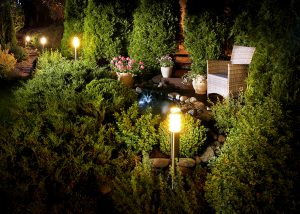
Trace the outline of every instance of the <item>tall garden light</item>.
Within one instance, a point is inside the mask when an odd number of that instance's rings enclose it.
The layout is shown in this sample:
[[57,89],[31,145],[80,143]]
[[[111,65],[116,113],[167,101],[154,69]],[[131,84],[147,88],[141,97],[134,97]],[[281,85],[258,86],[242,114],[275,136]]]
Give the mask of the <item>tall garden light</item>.
[[25,48],[27,46],[31,39],[30,36],[27,35],[25,38]]
[[40,40],[40,42],[42,45],[43,49],[42,49],[44,52],[44,47],[47,42],[47,41],[46,37],[42,37]]
[[174,184],[175,168],[175,135],[181,131],[181,112],[180,108],[176,107],[174,107],[170,109],[169,120],[169,130],[171,133],[171,152],[172,168],[173,172],[172,179],[172,189],[174,188]]
[[77,58],[77,48],[79,47],[80,43],[79,38],[78,37],[74,37],[73,40],[73,44],[75,51],[75,61]]

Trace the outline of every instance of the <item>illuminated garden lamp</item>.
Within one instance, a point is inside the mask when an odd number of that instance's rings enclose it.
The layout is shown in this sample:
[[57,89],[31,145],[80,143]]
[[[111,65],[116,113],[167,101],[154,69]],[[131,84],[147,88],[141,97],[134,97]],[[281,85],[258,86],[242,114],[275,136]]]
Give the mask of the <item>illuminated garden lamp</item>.
[[31,39],[30,36],[27,35],[25,38],[25,48],[27,46]]
[[43,50],[44,52],[44,47],[47,42],[47,41],[46,37],[42,37],[40,40],[41,45],[42,44]]
[[173,174],[172,177],[172,189],[174,188],[174,184],[175,168],[175,134],[180,132],[181,130],[181,112],[180,108],[176,107],[174,107],[170,109],[169,120],[169,130],[171,133],[171,157]]
[[75,51],[75,61],[77,58],[77,48],[79,47],[80,43],[79,38],[78,37],[74,37],[73,40],[73,44]]

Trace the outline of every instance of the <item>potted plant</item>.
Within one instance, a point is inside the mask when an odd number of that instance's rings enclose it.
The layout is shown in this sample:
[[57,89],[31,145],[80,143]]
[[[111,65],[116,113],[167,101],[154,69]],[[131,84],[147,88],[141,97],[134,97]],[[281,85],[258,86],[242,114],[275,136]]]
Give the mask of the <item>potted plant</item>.
[[133,76],[138,74],[142,72],[142,69],[143,71],[145,67],[143,62],[138,62],[135,60],[129,57],[121,56],[117,56],[119,57],[114,57],[111,61],[111,67],[113,72],[115,72],[118,78],[118,80],[125,84],[126,86],[131,87],[133,86],[134,81]]
[[168,78],[171,77],[173,67],[174,63],[174,62],[171,56],[167,54],[168,55],[163,56],[160,58],[158,60],[161,67],[161,71],[162,75],[164,78]]

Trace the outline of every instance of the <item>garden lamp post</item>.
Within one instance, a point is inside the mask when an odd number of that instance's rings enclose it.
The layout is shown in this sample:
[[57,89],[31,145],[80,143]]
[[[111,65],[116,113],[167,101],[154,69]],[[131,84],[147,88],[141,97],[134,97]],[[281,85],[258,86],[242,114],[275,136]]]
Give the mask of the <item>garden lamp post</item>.
[[171,161],[173,173],[172,178],[172,189],[174,189],[174,185],[175,167],[175,135],[181,131],[181,112],[180,108],[176,107],[174,107],[170,109],[169,120],[169,130],[171,133],[171,140],[170,138],[171,144]]
[[74,37],[73,40],[73,44],[75,51],[75,60],[77,60],[77,49],[79,46],[80,42],[78,37]]
[[30,36],[27,35],[25,38],[25,48],[27,46],[31,39]]
[[47,41],[46,37],[42,37],[40,40],[40,44],[41,43],[43,48],[42,49],[43,53],[44,51],[44,47],[47,42]]

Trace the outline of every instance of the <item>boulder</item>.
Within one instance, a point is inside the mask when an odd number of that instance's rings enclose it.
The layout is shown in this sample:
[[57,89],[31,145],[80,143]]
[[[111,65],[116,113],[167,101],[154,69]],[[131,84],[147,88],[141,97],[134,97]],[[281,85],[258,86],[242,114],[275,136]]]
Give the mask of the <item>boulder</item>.
[[223,143],[225,142],[226,138],[224,135],[219,135],[218,138],[218,142]]
[[168,166],[170,163],[170,159],[166,158],[150,158],[150,161],[153,167],[158,168],[163,168],[168,167]]
[[189,99],[188,98],[187,96],[180,96],[180,101],[182,102],[184,102]]
[[194,107],[197,109],[204,110],[205,108],[205,104],[203,102],[197,101],[193,103]]
[[215,155],[214,150],[210,145],[200,157],[201,162],[207,163],[211,158]]
[[200,113],[199,119],[207,122],[211,121],[213,119],[212,114],[211,112],[205,109],[203,109],[201,115]]
[[178,94],[180,97],[180,94],[176,92],[172,92],[168,94],[168,98],[173,99],[175,99]]
[[197,98],[193,97],[190,97],[189,101],[191,102],[189,103],[193,103],[197,102]]
[[137,86],[135,90],[138,94],[142,93],[142,88],[138,87]]
[[195,166],[196,162],[194,159],[190,158],[180,158],[178,164],[179,166],[184,167],[188,167],[190,168]]

